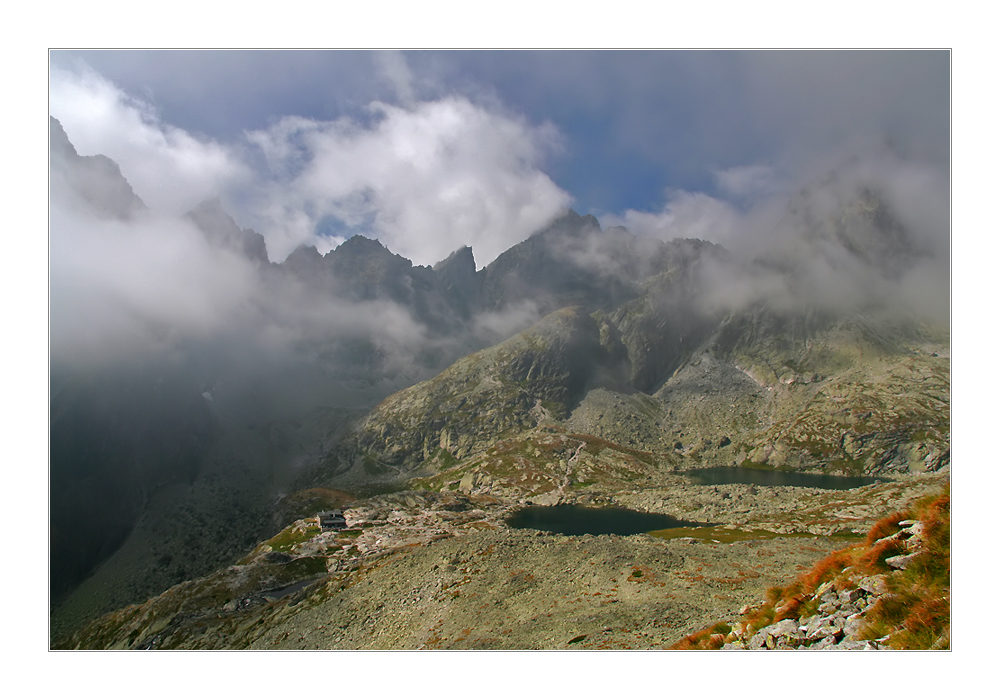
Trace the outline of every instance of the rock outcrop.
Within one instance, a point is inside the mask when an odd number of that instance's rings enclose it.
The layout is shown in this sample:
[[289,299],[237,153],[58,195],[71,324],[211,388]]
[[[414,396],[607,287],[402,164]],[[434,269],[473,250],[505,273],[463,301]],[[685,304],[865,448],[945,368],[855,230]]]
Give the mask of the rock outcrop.
[[269,265],[269,260],[264,237],[251,229],[240,228],[228,213],[224,210],[220,199],[206,200],[186,215],[202,232],[209,242],[216,247],[231,251],[246,258],[259,267]]
[[90,211],[104,218],[128,220],[146,210],[146,206],[136,194],[116,163],[105,155],[81,156],[70,141],[61,123],[50,115],[50,159],[51,193],[53,197],[71,201],[75,205],[87,207]]
[[674,648],[720,648],[724,650],[798,649],[871,650],[886,648],[907,649],[919,648],[950,649],[950,500],[947,491],[918,500],[909,510],[885,517],[872,528],[865,546],[835,552],[787,587],[771,589],[767,598],[755,607],[747,606],[740,611],[744,620],[734,624],[721,624],[685,638]]

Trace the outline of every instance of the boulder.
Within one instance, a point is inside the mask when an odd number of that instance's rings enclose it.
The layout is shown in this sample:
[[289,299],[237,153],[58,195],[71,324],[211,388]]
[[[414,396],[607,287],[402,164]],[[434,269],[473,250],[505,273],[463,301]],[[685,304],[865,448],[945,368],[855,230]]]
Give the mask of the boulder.
[[888,592],[885,575],[878,575],[868,576],[859,578],[856,582],[858,588],[872,595],[880,595]]
[[843,630],[844,618],[831,616],[814,619],[803,634],[808,641],[815,641],[827,637],[839,638],[844,634]]
[[845,639],[856,640],[860,631],[864,625],[864,617],[859,613],[850,616],[845,621],[843,629],[845,635]]
[[850,605],[855,603],[863,598],[865,593],[861,588],[856,588],[849,591],[842,591],[839,595],[839,601],[843,604]]
[[905,570],[913,559],[919,554],[917,553],[910,553],[912,554],[901,555],[890,557],[885,560],[885,563],[892,568],[900,570]]
[[790,619],[785,619],[761,629],[754,635],[748,643],[748,649],[759,649],[764,648],[771,649],[790,646],[794,643],[801,641],[804,637],[803,633],[800,631],[798,622]]

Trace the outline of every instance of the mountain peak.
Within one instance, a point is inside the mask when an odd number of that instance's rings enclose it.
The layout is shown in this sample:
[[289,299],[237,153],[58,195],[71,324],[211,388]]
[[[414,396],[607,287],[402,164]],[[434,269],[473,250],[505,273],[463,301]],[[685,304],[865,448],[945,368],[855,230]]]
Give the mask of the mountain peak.
[[212,244],[235,252],[258,264],[266,265],[269,261],[265,241],[262,235],[250,229],[241,229],[236,222],[225,210],[219,197],[203,201],[186,215],[205,235]]
[[570,208],[565,214],[551,221],[549,225],[533,234],[531,237],[543,236],[547,237],[571,235],[576,236],[594,230],[601,232],[599,220],[591,214],[581,215]]
[[309,275],[313,272],[319,269],[323,261],[323,257],[314,246],[302,244],[292,251],[285,260],[281,263],[281,267],[289,271],[295,275]]
[[351,254],[372,254],[387,253],[391,255],[395,255],[384,246],[378,239],[369,238],[360,234],[356,234],[326,255],[338,254],[336,255]]
[[473,273],[476,269],[476,264],[471,246],[464,246],[451,253],[448,257],[432,266],[435,272],[443,272],[447,270],[461,269],[464,270],[471,266]]
[[54,196],[64,196],[68,194],[82,200],[99,216],[126,220],[147,208],[135,193],[115,161],[103,155],[81,156],[71,142],[61,123],[50,115],[50,166],[52,174],[51,184]]
[[80,156],[70,141],[61,123],[58,119],[50,116],[50,156],[53,160],[57,157],[67,158],[78,157]]

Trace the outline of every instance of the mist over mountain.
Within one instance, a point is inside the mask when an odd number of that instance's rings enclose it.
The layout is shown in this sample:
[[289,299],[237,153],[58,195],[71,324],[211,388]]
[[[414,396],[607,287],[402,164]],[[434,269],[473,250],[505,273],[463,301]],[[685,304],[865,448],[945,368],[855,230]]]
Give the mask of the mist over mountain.
[[[417,265],[375,240],[357,234],[325,253],[303,244],[278,263],[269,254],[266,235],[240,225],[214,197],[177,216],[146,207],[116,163],[102,155],[80,156],[58,121],[51,117],[51,158],[50,555],[53,604],[98,583],[109,562],[128,574],[128,583],[89,607],[86,614],[143,598],[232,561],[248,546],[275,532],[274,503],[300,487],[356,488],[473,469],[492,479],[474,460],[494,443],[555,423],[661,457],[671,469],[696,461],[875,473],[947,467],[950,436],[938,365],[926,377],[933,401],[918,391],[891,410],[883,403],[893,383],[875,385],[873,408],[853,389],[947,345],[949,257],[946,198],[941,202],[936,181],[895,161],[849,161],[787,196],[776,195],[747,210],[725,212],[726,246],[684,235],[676,210],[641,220],[644,236],[567,209],[478,269],[474,248],[464,245],[432,266]],[[819,388],[848,401],[841,416],[815,413]],[[166,520],[172,533],[157,541],[154,527]]]

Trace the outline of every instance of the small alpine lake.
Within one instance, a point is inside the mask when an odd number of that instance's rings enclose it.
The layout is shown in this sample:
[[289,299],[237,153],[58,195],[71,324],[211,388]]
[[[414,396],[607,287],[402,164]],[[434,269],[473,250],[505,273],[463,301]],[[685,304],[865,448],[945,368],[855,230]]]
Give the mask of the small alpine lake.
[[744,484],[766,486],[788,486],[827,489],[832,490],[847,490],[877,483],[885,483],[886,479],[863,476],[845,476],[807,473],[754,468],[718,466],[708,468],[684,471],[676,474],[689,478],[696,485]]
[[528,506],[517,511],[505,521],[508,526],[517,529],[533,529],[566,535],[601,535],[605,534],[632,535],[673,528],[690,528],[709,527],[714,524],[680,520],[667,515],[642,512],[619,508],[590,508],[574,505],[564,504],[552,506]]
[[[531,529],[570,536],[593,535],[623,535],[648,534],[656,538],[669,540],[686,538],[725,544],[746,540],[761,540],[792,537],[815,538],[821,535],[809,532],[777,532],[760,529],[747,529],[714,523],[681,520],[665,514],[649,513],[620,508],[591,508],[568,504],[551,506],[529,506],[522,508],[506,519],[506,524],[513,529]],[[855,539],[860,536],[846,530],[825,536],[846,539]]]

